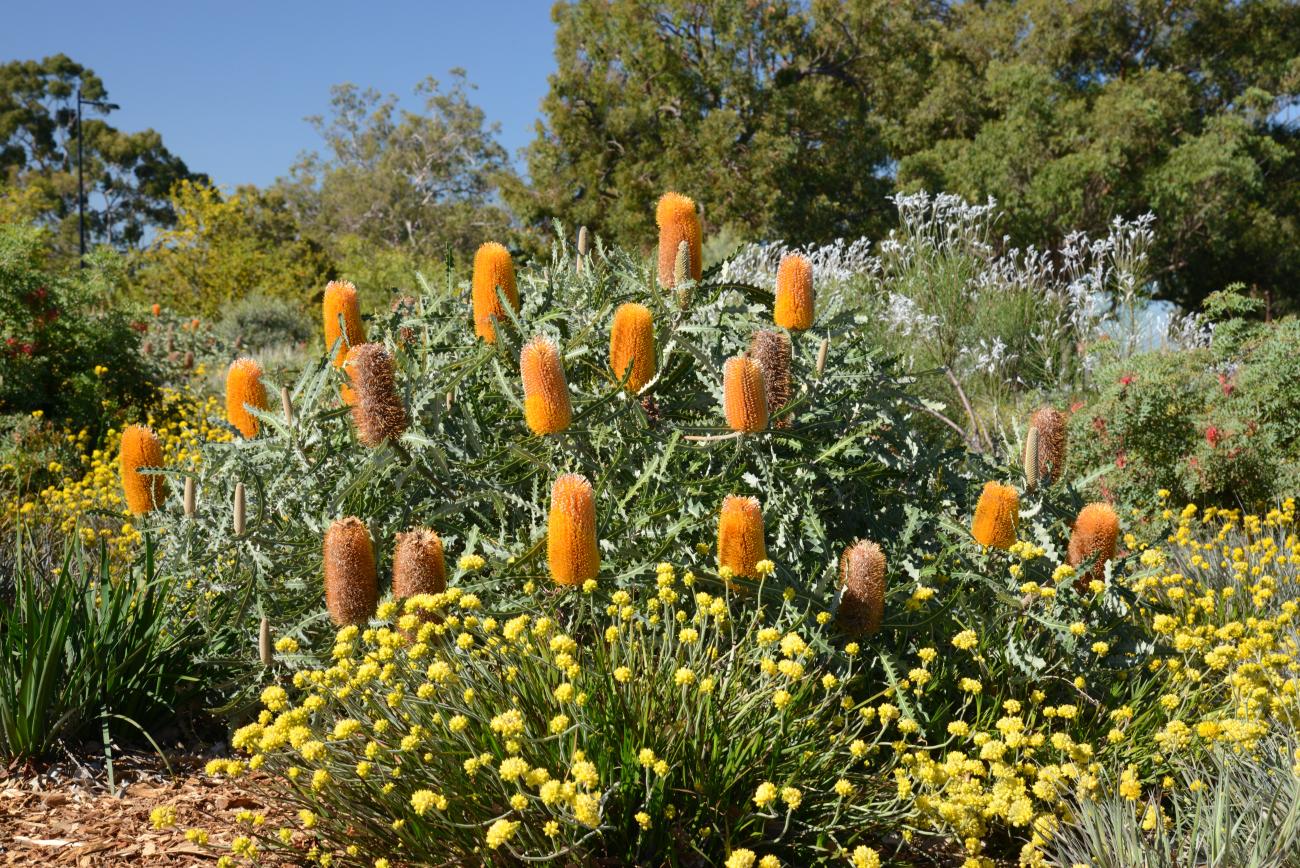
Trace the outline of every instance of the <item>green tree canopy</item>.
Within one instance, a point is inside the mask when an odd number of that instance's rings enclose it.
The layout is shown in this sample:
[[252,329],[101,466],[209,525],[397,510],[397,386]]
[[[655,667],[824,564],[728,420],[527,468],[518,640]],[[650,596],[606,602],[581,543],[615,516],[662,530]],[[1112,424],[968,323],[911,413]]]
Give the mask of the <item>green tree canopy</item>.
[[344,84],[333,87],[330,118],[314,117],[309,119],[325,141],[325,153],[310,153],[300,158],[288,178],[278,184],[306,231],[323,240],[354,236],[381,247],[398,248],[418,258],[440,257],[449,248],[464,256],[486,238],[503,236],[509,225],[508,214],[497,203],[496,191],[502,177],[509,174],[508,154],[496,141],[496,125],[487,125],[483,111],[469,100],[470,86],[462,69],[452,70],[452,86],[446,90],[431,76],[415,87],[415,94],[424,99],[424,113],[399,109],[397,97]]
[[[77,250],[77,162],[76,119],[78,90],[88,101],[107,102],[109,93],[94,72],[61,54],[39,60],[16,61],[0,64],[0,186],[28,190],[27,204],[35,210],[38,222],[52,230],[55,252],[67,256]],[[182,180],[205,180],[165,147],[159,134],[152,130],[130,133],[117,130],[102,119],[107,110],[88,106],[83,109],[83,155],[86,195],[87,243],[107,243],[123,248],[139,246],[151,228],[170,226],[174,220],[168,196],[173,185]]]

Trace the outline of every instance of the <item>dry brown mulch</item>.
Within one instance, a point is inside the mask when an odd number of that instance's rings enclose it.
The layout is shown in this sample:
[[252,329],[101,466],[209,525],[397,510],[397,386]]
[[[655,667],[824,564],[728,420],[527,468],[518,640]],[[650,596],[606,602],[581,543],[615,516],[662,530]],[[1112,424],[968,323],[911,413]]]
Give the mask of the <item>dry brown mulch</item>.
[[[110,789],[104,764],[70,756],[46,768],[0,768],[0,865],[47,866],[165,866],[214,865],[236,833],[235,815],[242,809],[267,812],[269,826],[278,818],[262,801],[230,781],[212,779],[203,774],[204,758],[171,758],[174,777],[156,755],[139,754],[114,758],[114,783]],[[149,819],[152,809],[166,804],[176,809],[177,825],[166,829],[154,829]],[[203,828],[211,834],[208,846],[200,847],[184,839],[188,828]],[[288,864],[267,853],[262,864]]]

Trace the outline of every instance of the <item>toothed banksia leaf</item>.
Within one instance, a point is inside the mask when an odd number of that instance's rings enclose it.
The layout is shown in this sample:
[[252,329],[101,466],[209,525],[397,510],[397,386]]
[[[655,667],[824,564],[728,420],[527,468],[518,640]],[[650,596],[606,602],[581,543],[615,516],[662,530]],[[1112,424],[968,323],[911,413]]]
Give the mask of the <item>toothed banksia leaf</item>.
[[729,568],[734,575],[753,578],[758,576],[756,565],[767,558],[761,505],[756,498],[729,494],[723,501],[718,528],[718,559],[720,568]]
[[239,431],[245,439],[251,439],[259,433],[260,422],[247,408],[265,411],[268,406],[267,392],[262,382],[262,367],[252,358],[240,358],[232,362],[229,368],[226,381],[226,409],[228,422]]
[[768,399],[762,370],[754,360],[740,355],[727,360],[723,373],[723,404],[727,424],[733,431],[746,432],[756,432],[766,429],[768,421]]
[[491,344],[496,342],[494,319],[503,322],[508,316],[501,302],[501,294],[516,312],[519,308],[519,299],[516,287],[514,267],[510,254],[504,246],[495,242],[486,242],[477,249],[474,258],[472,280],[472,299],[475,334]]
[[381,344],[367,343],[355,347],[349,352],[346,370],[351,382],[351,391],[345,394],[345,400],[350,404],[359,442],[373,448],[387,441],[399,439],[407,428],[408,418],[396,387],[393,359]]
[[437,594],[446,590],[446,568],[442,542],[435,532],[427,528],[416,528],[408,532],[397,534],[393,557],[393,597],[405,598],[421,594]]
[[804,256],[790,253],[782,258],[778,270],[773,315],[775,324],[792,331],[805,330],[812,326],[814,311],[814,295],[811,264]]
[[342,367],[349,348],[365,342],[365,332],[361,318],[356,287],[348,281],[331,281],[326,287],[322,304],[324,337],[327,353],[342,336],[343,341],[335,351],[332,361],[335,367]]
[[333,522],[327,530],[324,541],[324,575],[326,606],[335,625],[364,624],[375,614],[378,599],[377,578],[372,544],[366,526],[356,517],[347,517]]
[[136,515],[143,515],[161,506],[165,497],[165,480],[161,475],[143,474],[139,472],[142,467],[159,468],[163,466],[163,454],[160,440],[152,430],[146,426],[132,425],[126,428],[122,435],[120,447],[120,474],[125,497],[129,510]]
[[702,275],[702,263],[701,250],[702,232],[694,200],[671,191],[661,196],[656,209],[656,221],[659,231],[658,277],[661,286],[667,288],[676,286],[675,268],[680,246],[684,241],[687,245],[689,278],[699,280]]
[[1079,512],[1073,526],[1068,548],[1068,559],[1071,566],[1078,567],[1090,558],[1096,558],[1088,573],[1076,582],[1076,587],[1081,587],[1089,580],[1104,581],[1106,563],[1115,557],[1119,532],[1119,521],[1117,513],[1109,504],[1103,502],[1089,503]]
[[553,580],[560,585],[575,586],[597,577],[600,561],[596,532],[594,492],[589,481],[583,475],[567,474],[557,478],[553,486],[547,536],[548,563]]
[[568,388],[558,347],[546,336],[537,336],[523,347],[520,357],[520,366],[524,395],[525,422],[537,436],[562,432],[570,426],[572,412]]
[[844,631],[852,635],[873,633],[879,629],[883,616],[886,569],[886,559],[878,544],[865,540],[859,540],[844,550],[840,560],[840,583],[841,595],[836,617],[837,622]]
[[611,328],[610,345],[610,366],[615,376],[620,380],[627,376],[626,388],[631,393],[636,394],[653,378],[655,371],[655,350],[652,313],[644,305],[633,303],[625,303],[616,310]]
[[1019,494],[1014,488],[991,481],[985,485],[978,501],[972,523],[972,535],[980,545],[1008,549],[1015,543],[1019,517]]

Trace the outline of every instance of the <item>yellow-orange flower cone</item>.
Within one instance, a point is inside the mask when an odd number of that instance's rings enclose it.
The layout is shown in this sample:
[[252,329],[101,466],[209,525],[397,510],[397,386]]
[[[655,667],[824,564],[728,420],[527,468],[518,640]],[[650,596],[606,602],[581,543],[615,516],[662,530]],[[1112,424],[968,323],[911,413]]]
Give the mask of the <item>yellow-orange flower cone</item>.
[[496,337],[492,318],[503,321],[508,317],[498,295],[498,288],[516,312],[519,308],[519,299],[516,287],[513,262],[508,250],[501,244],[494,242],[486,242],[479,247],[474,258],[472,281],[472,298],[475,333],[489,343],[495,343]]
[[728,495],[723,502],[719,521],[718,538],[718,558],[720,567],[729,568],[734,575],[753,578],[758,575],[756,565],[767,558],[761,505],[756,498],[733,495]]
[[422,594],[436,594],[446,590],[446,569],[443,546],[437,534],[429,528],[418,528],[397,535],[393,556],[393,597],[404,598]]
[[161,442],[155,433],[147,426],[130,425],[123,432],[120,445],[120,474],[125,497],[129,510],[136,515],[143,515],[161,506],[165,498],[166,487],[164,477],[160,475],[139,473],[141,468],[162,468],[164,461]]
[[568,586],[579,585],[596,577],[600,562],[596,533],[596,514],[593,488],[586,478],[577,474],[567,474],[559,477],[553,485],[547,537],[548,564],[554,581],[558,584]]
[[675,286],[674,271],[679,246],[683,240],[688,244],[690,263],[690,275],[693,280],[700,280],[702,273],[701,249],[702,233],[695,202],[690,198],[670,191],[661,197],[656,207],[656,222],[659,229],[658,273],[660,285],[666,288]]
[[378,596],[378,588],[373,549],[367,527],[356,517],[347,517],[333,522],[327,531],[324,541],[324,581],[327,608],[335,625],[363,624],[375,614]]
[[985,486],[978,501],[972,523],[972,536],[982,545],[1007,549],[1015,543],[1019,519],[1019,495],[1015,488],[990,481]]
[[874,542],[859,540],[843,552],[840,562],[840,580],[841,594],[836,616],[837,622],[846,632],[856,635],[874,632],[879,629],[883,616],[886,570],[886,559],[879,546]]
[[744,356],[737,356],[727,360],[723,373],[723,403],[726,420],[732,431],[753,432],[764,430],[768,422],[768,403],[764,378],[761,368],[755,361]]
[[635,303],[625,303],[616,310],[611,329],[610,364],[615,376],[621,380],[627,376],[626,390],[634,394],[640,391],[655,374],[655,351],[652,313],[645,306]]
[[266,390],[261,378],[263,372],[261,366],[250,357],[233,360],[229,368],[226,381],[226,402],[227,418],[230,424],[239,430],[244,437],[250,439],[256,436],[260,428],[260,422],[247,408],[265,411],[268,407]]
[[773,316],[776,324],[790,330],[806,330],[812,326],[814,311],[814,295],[811,263],[800,254],[789,254],[782,258],[778,270]]
[[1081,589],[1088,580],[1105,581],[1105,564],[1116,556],[1119,531],[1119,521],[1117,513],[1109,504],[1102,502],[1087,504],[1079,513],[1073,526],[1068,548],[1068,559],[1070,564],[1076,567],[1095,556],[1095,561],[1087,574],[1078,579],[1075,586]]
[[536,336],[523,347],[520,358],[521,378],[523,383],[525,419],[528,426],[535,434],[543,435],[561,432],[567,429],[571,421],[571,402],[558,347],[546,336]]
[[356,286],[347,281],[331,281],[326,287],[322,304],[324,337],[327,351],[342,337],[346,338],[336,349],[332,360],[335,368],[343,365],[349,347],[365,342],[365,331],[362,323]]

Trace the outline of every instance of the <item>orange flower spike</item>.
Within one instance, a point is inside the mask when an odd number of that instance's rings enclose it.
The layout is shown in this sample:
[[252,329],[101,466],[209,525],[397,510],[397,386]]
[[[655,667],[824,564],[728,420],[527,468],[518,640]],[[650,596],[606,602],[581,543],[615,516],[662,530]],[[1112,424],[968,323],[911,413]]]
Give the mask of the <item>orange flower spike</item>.
[[737,356],[727,360],[723,373],[723,400],[725,417],[732,431],[747,432],[763,431],[768,425],[768,405],[765,382],[762,371],[756,362],[744,356]]
[[324,336],[327,353],[342,336],[343,341],[336,350],[332,361],[335,367],[341,367],[344,363],[349,348],[365,342],[365,331],[362,323],[356,286],[347,281],[331,281],[326,287],[322,304]]
[[226,381],[226,409],[228,422],[240,431],[244,438],[250,439],[256,436],[260,428],[260,422],[247,408],[265,411],[268,406],[267,392],[261,378],[263,373],[261,366],[252,358],[241,358],[232,362],[229,368]]
[[1019,495],[1015,488],[990,481],[985,486],[978,501],[972,523],[972,535],[980,545],[1008,549],[1015,543],[1019,519]]
[[804,257],[798,254],[789,254],[782,258],[778,270],[773,316],[776,324],[791,331],[806,330],[812,326],[814,311],[814,295],[811,263]]
[[120,445],[120,473],[125,498],[130,512],[136,515],[143,515],[161,506],[165,498],[166,488],[164,476],[139,473],[141,468],[161,468],[164,463],[161,442],[153,430],[145,426],[130,425],[123,432]]
[[436,594],[446,590],[446,567],[442,542],[435,532],[427,528],[417,528],[405,533],[397,534],[393,558],[393,597],[405,598],[420,594]]
[[559,351],[555,343],[545,336],[537,336],[527,343],[521,351],[520,364],[524,395],[525,422],[537,436],[561,432],[569,427],[572,414],[569,392]]
[[756,565],[767,558],[761,505],[756,498],[733,495],[728,495],[723,502],[719,521],[718,538],[718,558],[720,567],[729,568],[734,575],[753,578],[758,576]]
[[669,191],[661,197],[656,207],[656,221],[659,231],[658,277],[660,285],[666,288],[675,286],[674,271],[678,249],[682,241],[687,241],[690,257],[690,275],[693,280],[699,280],[702,275],[702,260],[701,251],[702,233],[695,202],[691,198]]
[[560,585],[575,586],[597,577],[600,559],[596,533],[596,514],[593,488],[585,477],[575,474],[559,476],[553,485],[551,505],[548,522],[547,545],[548,561],[553,580]]
[[1080,577],[1076,584],[1081,590],[1086,580],[1105,581],[1105,564],[1116,556],[1119,527],[1119,518],[1112,506],[1102,501],[1086,505],[1079,513],[1073,526],[1068,548],[1068,560],[1071,566],[1078,567],[1091,557],[1097,558],[1086,576]]
[[378,588],[373,549],[367,527],[356,517],[347,517],[333,522],[326,532],[323,549],[324,559],[324,580],[327,609],[335,625],[364,624],[375,614],[378,597]]
[[514,267],[509,251],[501,244],[494,242],[486,242],[477,249],[474,259],[472,281],[472,298],[475,333],[489,344],[495,343],[496,335],[492,319],[503,320],[507,318],[498,293],[498,288],[516,312],[519,308],[519,299],[516,287]]
[[634,303],[625,303],[616,310],[611,328],[610,365],[615,376],[621,380],[627,376],[626,388],[632,394],[638,393],[655,375],[655,350],[652,313],[645,306]]

